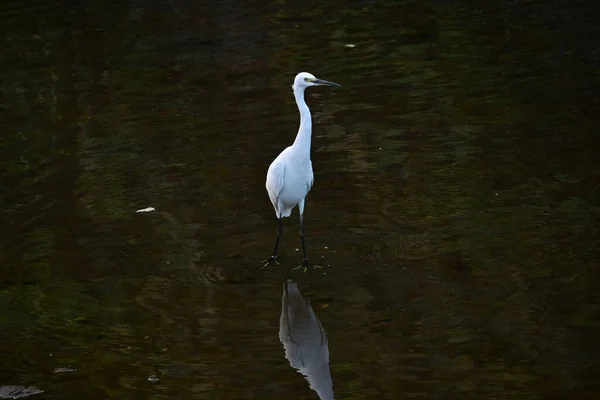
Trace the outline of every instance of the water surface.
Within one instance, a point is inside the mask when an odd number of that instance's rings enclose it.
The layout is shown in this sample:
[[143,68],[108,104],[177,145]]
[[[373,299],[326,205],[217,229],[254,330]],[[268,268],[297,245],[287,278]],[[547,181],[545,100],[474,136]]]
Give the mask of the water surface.
[[[117,6],[97,1],[74,3],[54,1],[7,2],[2,5],[2,159],[0,270],[0,386],[34,387],[44,391],[33,398],[92,399],[224,399],[319,398],[289,361],[279,336],[283,281],[289,272],[326,333],[332,389],[338,399],[533,399],[594,398],[598,396],[600,313],[599,272],[600,163],[598,159],[599,11],[592,1],[539,1],[480,2],[342,1],[241,2],[223,1],[130,1]],[[295,138],[298,118],[290,86],[299,70],[340,83],[342,88],[310,88],[306,95],[313,114],[313,163],[316,181],[306,206],[308,256],[324,269],[287,271],[300,262],[297,213],[288,219],[280,248],[281,268],[260,269],[260,261],[271,253],[277,224],[264,187],[265,172],[272,159]],[[135,214],[135,210],[154,206],[155,212]]]

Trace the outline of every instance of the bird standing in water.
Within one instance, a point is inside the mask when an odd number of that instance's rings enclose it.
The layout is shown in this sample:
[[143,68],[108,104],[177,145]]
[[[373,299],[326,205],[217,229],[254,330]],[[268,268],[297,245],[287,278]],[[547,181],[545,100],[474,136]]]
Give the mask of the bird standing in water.
[[306,267],[310,265],[307,259],[304,238],[304,222],[303,218],[305,199],[313,184],[314,178],[310,156],[311,146],[312,126],[311,113],[304,99],[305,88],[312,86],[341,86],[335,83],[319,79],[307,72],[302,72],[296,75],[292,89],[300,114],[300,126],[294,143],[281,152],[269,167],[266,179],[266,188],[278,220],[278,233],[272,257],[263,262],[263,267],[273,262],[277,262],[277,250],[283,228],[282,218],[290,216],[293,208],[298,205],[300,217],[300,236],[302,245],[303,257],[302,266]]

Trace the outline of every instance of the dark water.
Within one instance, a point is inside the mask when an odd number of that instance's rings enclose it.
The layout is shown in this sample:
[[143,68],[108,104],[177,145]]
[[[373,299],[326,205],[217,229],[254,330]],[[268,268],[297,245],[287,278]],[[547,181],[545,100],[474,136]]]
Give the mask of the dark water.
[[[600,394],[600,202],[599,119],[600,10],[594,1],[443,2],[439,1],[284,1],[262,2],[206,1],[52,2],[2,2],[1,136],[0,343],[0,385],[33,386],[44,392],[32,398],[91,399],[318,399],[317,393],[290,362],[279,335],[287,329],[301,329],[304,367],[316,360],[313,387],[332,387],[337,399],[529,399],[598,398]],[[278,152],[293,141],[299,121],[290,88],[295,73],[305,70],[343,85],[341,89],[313,88],[306,94],[314,119],[313,154],[316,181],[306,206],[308,253],[324,269],[290,271],[296,301],[282,302],[284,275],[300,261],[297,214],[287,220],[280,252],[281,269],[258,267],[272,249],[277,224],[263,184],[267,167]],[[154,207],[156,212],[134,213],[144,207]],[[297,323],[284,324],[293,313]]]

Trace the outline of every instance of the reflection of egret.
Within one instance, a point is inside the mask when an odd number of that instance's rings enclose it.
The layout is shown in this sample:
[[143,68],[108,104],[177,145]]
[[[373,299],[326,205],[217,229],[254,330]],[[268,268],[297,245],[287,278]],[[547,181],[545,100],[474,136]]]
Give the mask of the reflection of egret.
[[285,349],[285,356],[293,367],[306,377],[312,390],[316,391],[322,400],[333,400],[334,396],[331,376],[329,368],[329,357],[327,336],[318,318],[313,311],[312,307],[299,291],[296,283],[288,279],[284,284],[282,300],[282,309],[280,319],[279,337]]
[[303,254],[303,267],[309,265],[307,260],[304,239],[303,217],[305,198],[313,184],[314,178],[310,157],[312,126],[311,113],[304,99],[304,92],[307,87],[320,85],[333,86],[340,86],[335,83],[318,79],[311,74],[303,72],[296,76],[292,88],[300,114],[300,127],[294,143],[282,151],[269,167],[266,180],[266,188],[279,222],[278,233],[273,254],[269,259],[264,261],[264,267],[277,259],[277,250],[283,227],[282,222],[282,217],[289,217],[293,208],[298,205],[300,217],[300,232]]

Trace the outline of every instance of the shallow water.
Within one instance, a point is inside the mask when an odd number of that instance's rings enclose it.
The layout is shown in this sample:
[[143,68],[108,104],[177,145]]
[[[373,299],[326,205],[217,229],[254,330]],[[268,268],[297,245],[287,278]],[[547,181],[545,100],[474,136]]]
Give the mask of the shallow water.
[[[332,387],[337,399],[505,399],[597,398],[599,394],[600,277],[598,271],[600,228],[598,137],[598,9],[592,1],[552,2],[523,1],[471,3],[325,1],[281,2],[175,1],[108,3],[8,2],[0,7],[3,36],[1,167],[2,171],[0,269],[0,386],[32,386],[44,391],[32,398],[93,399],[222,399],[319,398],[306,379],[290,364],[279,336],[283,281],[291,276],[321,324],[327,340]],[[316,178],[306,208],[308,254],[323,269],[288,271],[300,262],[297,213],[287,220],[279,252],[281,267],[260,268],[260,261],[271,254],[277,224],[264,187],[266,169],[276,154],[293,141],[299,120],[290,87],[295,73],[304,70],[341,84],[341,88],[310,88],[306,96],[313,113],[313,163]],[[155,212],[135,213],[150,206]]]

